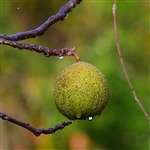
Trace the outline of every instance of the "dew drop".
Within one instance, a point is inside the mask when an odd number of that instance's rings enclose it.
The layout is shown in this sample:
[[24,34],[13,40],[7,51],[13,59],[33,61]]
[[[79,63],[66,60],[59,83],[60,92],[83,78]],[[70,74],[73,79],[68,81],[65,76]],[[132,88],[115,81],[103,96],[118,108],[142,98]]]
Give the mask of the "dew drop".
[[88,117],[88,120],[91,121],[92,121],[93,117]]
[[60,60],[64,58],[63,56],[58,56],[58,57]]

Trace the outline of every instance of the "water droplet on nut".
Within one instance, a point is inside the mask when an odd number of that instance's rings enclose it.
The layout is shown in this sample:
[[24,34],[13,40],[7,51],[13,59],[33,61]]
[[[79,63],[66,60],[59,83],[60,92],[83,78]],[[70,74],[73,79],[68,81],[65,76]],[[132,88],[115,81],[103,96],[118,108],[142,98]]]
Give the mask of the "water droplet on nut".
[[91,121],[93,120],[93,117],[88,117],[88,120]]
[[62,56],[58,56],[58,57],[61,61],[64,57]]

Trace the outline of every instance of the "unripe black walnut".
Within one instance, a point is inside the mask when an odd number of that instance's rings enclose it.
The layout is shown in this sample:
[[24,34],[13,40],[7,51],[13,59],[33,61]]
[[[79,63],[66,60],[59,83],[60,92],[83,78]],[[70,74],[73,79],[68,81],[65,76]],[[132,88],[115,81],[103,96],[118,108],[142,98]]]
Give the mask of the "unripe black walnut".
[[101,72],[101,71],[94,66],[90,64],[85,62],[80,61],[71,65],[61,72],[56,81],[54,89],[54,97],[56,105],[59,111],[65,116],[69,119],[85,119],[100,114],[101,112],[105,107],[107,103],[109,96],[109,90],[107,81],[105,77]]

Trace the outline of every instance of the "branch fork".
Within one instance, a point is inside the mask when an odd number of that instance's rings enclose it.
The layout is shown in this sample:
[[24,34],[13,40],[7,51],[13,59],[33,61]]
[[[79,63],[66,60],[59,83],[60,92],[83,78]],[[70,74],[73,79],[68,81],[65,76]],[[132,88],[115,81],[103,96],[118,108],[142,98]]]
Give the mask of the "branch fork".
[[31,30],[24,32],[20,32],[12,35],[0,34],[0,44],[6,45],[9,46],[20,49],[24,49],[37,52],[40,53],[45,53],[43,54],[47,57],[54,56],[73,56],[73,53],[71,52],[75,52],[75,48],[68,48],[54,49],[45,47],[32,44],[23,43],[15,42],[17,41],[24,40],[30,38],[35,38],[35,37],[43,35],[48,28],[52,26],[56,22],[64,20],[68,14],[69,13],[75,8],[77,4],[78,4],[83,0],[70,0],[70,1],[65,4],[65,5],[61,7],[57,14],[51,16],[42,24],[38,27],[32,30]]

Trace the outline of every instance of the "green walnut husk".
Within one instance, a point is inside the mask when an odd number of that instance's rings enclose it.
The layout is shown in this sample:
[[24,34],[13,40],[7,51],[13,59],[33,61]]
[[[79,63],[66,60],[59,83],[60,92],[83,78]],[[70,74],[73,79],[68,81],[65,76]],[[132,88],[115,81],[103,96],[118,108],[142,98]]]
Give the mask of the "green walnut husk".
[[101,112],[105,107],[108,101],[109,95],[109,90],[107,81],[105,77],[101,72],[101,71],[94,66],[90,64],[85,62],[80,61],[73,64],[62,71],[58,77],[55,84],[54,91],[54,96],[55,102],[57,107],[60,112],[61,113],[69,119],[75,120],[76,119],[85,119],[90,117],[94,117],[95,115],[99,115]]

